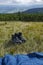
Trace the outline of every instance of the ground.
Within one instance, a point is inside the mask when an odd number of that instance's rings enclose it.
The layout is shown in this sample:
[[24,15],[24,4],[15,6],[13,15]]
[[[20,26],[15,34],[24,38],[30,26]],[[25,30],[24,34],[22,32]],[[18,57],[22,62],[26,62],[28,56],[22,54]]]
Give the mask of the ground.
[[[43,52],[43,22],[27,22],[17,21],[13,21],[9,22],[7,21],[3,22],[5,21],[1,22],[0,20],[0,56],[4,56],[2,55],[10,53],[11,54],[22,54],[32,52]],[[22,32],[24,37],[25,37],[27,41],[25,42],[27,43],[18,44],[14,45],[14,44],[10,42],[9,43],[7,42],[11,39],[12,34],[16,33],[14,32]],[[5,46],[6,44],[6,48]],[[7,44],[8,43],[8,46]],[[11,44],[10,45],[10,43],[11,43]]]

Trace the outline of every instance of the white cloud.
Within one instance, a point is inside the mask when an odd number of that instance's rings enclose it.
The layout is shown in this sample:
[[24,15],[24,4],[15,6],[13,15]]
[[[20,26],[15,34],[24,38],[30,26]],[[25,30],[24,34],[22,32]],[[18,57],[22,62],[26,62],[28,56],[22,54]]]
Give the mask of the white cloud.
[[17,4],[15,5],[20,4],[26,5],[29,4],[27,5],[32,4],[43,4],[43,0],[0,0],[0,6],[1,4],[4,5],[12,5],[10,4],[14,5]]
[[43,0],[35,0],[38,2],[43,2]]

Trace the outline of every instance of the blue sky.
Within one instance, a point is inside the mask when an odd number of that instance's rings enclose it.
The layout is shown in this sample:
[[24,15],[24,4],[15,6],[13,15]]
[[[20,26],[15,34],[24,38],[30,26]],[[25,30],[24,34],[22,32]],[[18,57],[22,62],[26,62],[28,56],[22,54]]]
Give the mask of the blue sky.
[[43,0],[0,0],[0,5],[28,5],[39,4],[37,5],[43,4]]

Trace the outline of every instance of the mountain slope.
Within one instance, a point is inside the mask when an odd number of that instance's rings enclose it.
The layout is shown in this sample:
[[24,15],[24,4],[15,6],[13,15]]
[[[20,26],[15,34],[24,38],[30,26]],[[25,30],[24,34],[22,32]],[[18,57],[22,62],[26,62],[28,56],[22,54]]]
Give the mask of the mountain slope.
[[43,8],[32,8],[34,9],[29,9],[23,12],[26,13],[43,13]]

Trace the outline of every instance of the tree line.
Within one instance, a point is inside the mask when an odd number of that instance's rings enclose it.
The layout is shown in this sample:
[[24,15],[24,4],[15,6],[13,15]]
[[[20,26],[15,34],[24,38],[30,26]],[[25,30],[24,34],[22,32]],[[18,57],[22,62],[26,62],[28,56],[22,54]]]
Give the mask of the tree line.
[[17,12],[19,13],[7,14],[0,14],[0,21],[30,21],[28,22],[33,21],[43,21],[43,14],[40,13],[36,14],[38,13],[33,14],[23,13]]

